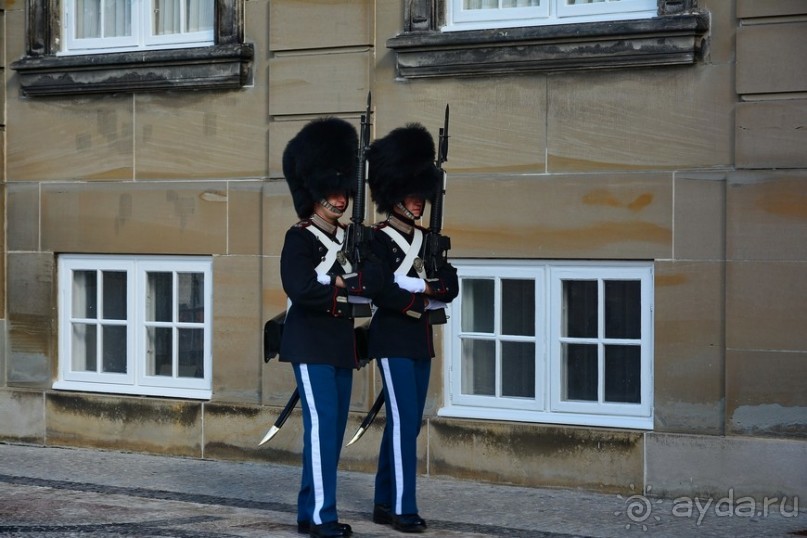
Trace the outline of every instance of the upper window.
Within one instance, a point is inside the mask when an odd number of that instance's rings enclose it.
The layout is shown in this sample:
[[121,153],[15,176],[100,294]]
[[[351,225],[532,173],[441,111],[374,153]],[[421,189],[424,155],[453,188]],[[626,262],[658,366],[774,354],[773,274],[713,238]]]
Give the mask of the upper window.
[[450,332],[447,342],[450,371],[447,380],[448,405],[440,411],[441,415],[553,423],[652,429],[652,264],[631,262],[607,264],[519,263],[490,263],[463,261],[457,263],[461,293],[452,305]]
[[212,45],[214,41],[214,0],[65,0],[62,5],[63,11],[64,49],[60,52],[69,54],[174,48],[183,47]]
[[253,45],[244,42],[244,0],[27,0],[26,5],[26,55],[10,64],[17,73],[22,93],[29,97],[98,93],[226,89],[236,89],[252,83]]
[[649,18],[657,15],[657,0],[449,0],[448,5],[447,24],[443,30],[458,30],[515,27],[612,20]]
[[696,0],[409,0],[404,7],[403,32],[389,39],[386,46],[395,51],[397,77],[404,78],[511,75],[521,73],[600,69],[616,69],[694,64],[701,56],[709,28],[709,14],[698,10]]
[[208,258],[134,257],[64,255],[59,258],[59,377],[54,389],[207,399],[211,397],[211,308],[212,292],[211,263]]

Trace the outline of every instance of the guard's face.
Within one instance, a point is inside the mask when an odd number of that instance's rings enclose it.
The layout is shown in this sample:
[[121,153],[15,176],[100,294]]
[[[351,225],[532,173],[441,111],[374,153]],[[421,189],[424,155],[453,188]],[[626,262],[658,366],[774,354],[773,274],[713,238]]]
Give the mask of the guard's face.
[[347,210],[349,202],[349,196],[345,193],[332,193],[325,197],[325,201],[333,208],[318,204],[315,207],[315,212],[328,221],[335,222]]
[[402,203],[403,206],[417,218],[422,217],[424,210],[425,204],[425,200],[423,197],[415,196],[409,196],[405,197]]
[[344,193],[331,193],[326,199],[330,204],[343,212],[347,209],[349,201],[348,196]]

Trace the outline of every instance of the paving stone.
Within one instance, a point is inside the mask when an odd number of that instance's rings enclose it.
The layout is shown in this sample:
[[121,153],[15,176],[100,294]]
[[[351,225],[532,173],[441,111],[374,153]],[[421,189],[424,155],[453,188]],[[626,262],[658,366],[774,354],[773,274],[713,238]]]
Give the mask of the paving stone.
[[[193,459],[108,451],[9,444],[0,444],[0,537],[47,538],[175,537],[179,538],[298,537],[296,526],[296,499],[300,468],[285,465]],[[628,536],[677,537],[782,537],[807,536],[807,514],[799,503],[799,511],[773,503],[763,512],[762,506],[723,505],[717,510],[718,499],[693,501],[691,514],[686,513],[686,499],[665,499],[635,495],[629,497],[574,490],[515,487],[433,477],[418,478],[420,512],[430,525],[423,537],[447,537],[612,538]],[[404,536],[390,527],[372,524],[373,475],[340,471],[338,496],[340,520],[351,525],[356,537]]]

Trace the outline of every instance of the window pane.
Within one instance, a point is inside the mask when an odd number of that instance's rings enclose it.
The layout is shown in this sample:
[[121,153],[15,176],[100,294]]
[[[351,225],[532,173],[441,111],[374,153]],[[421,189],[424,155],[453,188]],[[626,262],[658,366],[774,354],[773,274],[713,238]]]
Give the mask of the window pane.
[[641,350],[639,346],[605,345],[605,401],[627,403],[641,403]]
[[183,377],[204,378],[204,373],[203,351],[204,349],[204,333],[203,329],[179,329],[179,369],[178,376]]
[[97,328],[94,324],[90,325],[77,323],[72,326],[72,370],[83,372],[97,372]]
[[72,316],[76,318],[82,318],[97,319],[97,273],[94,271],[74,271],[73,276],[72,303]]
[[531,342],[501,342],[502,355],[501,359],[502,365],[502,396],[535,398],[535,345]]
[[214,14],[214,4],[213,0],[185,0],[186,4],[186,32],[193,32],[213,30]]
[[215,5],[213,0],[153,0],[153,35],[166,35],[193,32],[208,31],[213,29],[214,19],[214,9]]
[[467,10],[480,9],[516,8],[517,7],[536,7],[541,5],[541,0],[501,0],[501,6],[499,6],[499,0],[463,0],[463,8]]
[[462,355],[461,359],[462,371],[461,390],[463,394],[484,395],[495,396],[495,341],[464,339],[462,343]]
[[462,300],[461,325],[464,332],[494,333],[494,281],[489,279],[462,279]]
[[463,0],[463,8],[467,10],[476,9],[493,9],[498,8],[498,0]]
[[153,0],[153,7],[154,19],[153,34],[158,35],[174,34],[182,32],[181,23],[180,0]]
[[80,39],[89,38],[97,38],[101,37],[101,0],[76,0],[75,31],[76,37]]
[[172,328],[146,327],[147,335],[147,375],[156,376],[173,376],[172,363]]
[[641,338],[641,284],[639,280],[627,281],[610,280],[604,282],[605,292],[605,338],[632,338],[637,339]]
[[566,400],[598,401],[598,360],[597,345],[573,344],[563,344],[563,385],[564,393],[561,397]]
[[124,326],[103,326],[103,333],[102,356],[102,369],[105,372],[118,373],[126,373],[127,343],[127,328]]
[[200,323],[204,322],[204,277],[203,273],[178,273],[178,313],[179,321],[184,322],[196,322]]
[[525,7],[529,7],[540,6],[542,0],[502,0],[502,8]]
[[504,279],[502,283],[502,333],[508,335],[533,336],[535,332],[535,282],[531,280],[518,280]]
[[123,320],[127,319],[127,276],[125,272],[119,271],[102,271],[103,287],[103,311],[102,318],[109,320]]
[[146,321],[163,321],[168,322],[173,321],[172,316],[173,292],[173,274],[170,272],[147,272]]
[[132,11],[131,0],[105,0],[104,5],[104,37],[124,37],[132,35],[131,18]]
[[597,337],[598,315],[597,297],[598,293],[597,289],[598,285],[597,281],[577,281],[565,280],[563,284],[563,336],[592,338]]

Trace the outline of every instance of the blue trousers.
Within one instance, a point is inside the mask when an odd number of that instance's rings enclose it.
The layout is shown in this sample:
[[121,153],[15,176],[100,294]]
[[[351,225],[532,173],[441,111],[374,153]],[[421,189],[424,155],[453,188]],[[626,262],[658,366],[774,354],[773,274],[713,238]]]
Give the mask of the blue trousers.
[[301,488],[298,497],[298,521],[319,525],[338,520],[336,505],[337,471],[348,415],[353,374],[352,369],[318,364],[293,364],[294,371],[301,400],[304,428],[304,439]]
[[386,414],[386,424],[381,441],[375,485],[375,503],[390,506],[396,515],[418,513],[416,496],[417,454],[417,437],[420,430],[429,382],[431,360],[414,360],[406,358],[384,358],[377,361],[382,374]]

